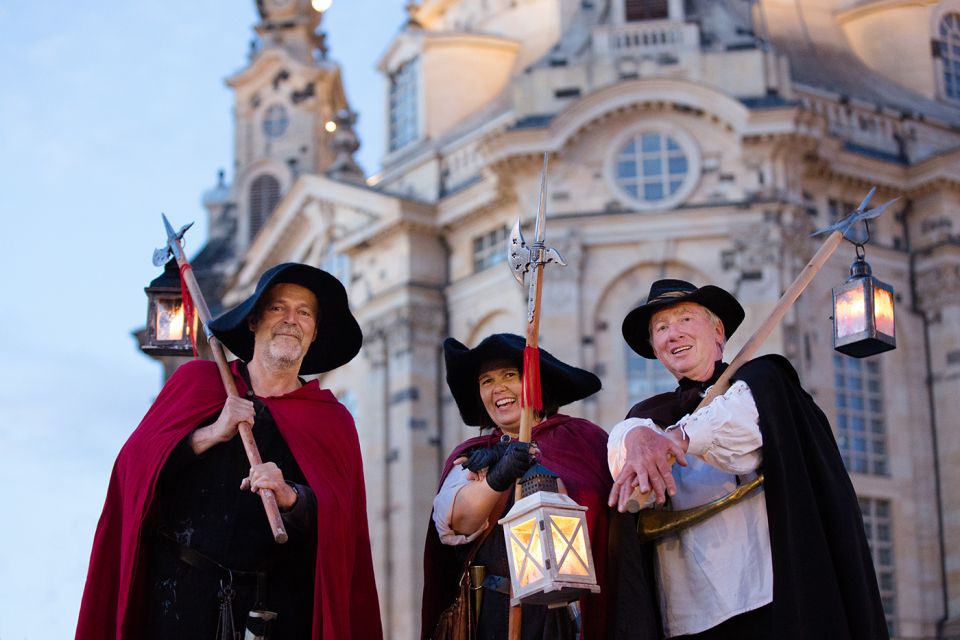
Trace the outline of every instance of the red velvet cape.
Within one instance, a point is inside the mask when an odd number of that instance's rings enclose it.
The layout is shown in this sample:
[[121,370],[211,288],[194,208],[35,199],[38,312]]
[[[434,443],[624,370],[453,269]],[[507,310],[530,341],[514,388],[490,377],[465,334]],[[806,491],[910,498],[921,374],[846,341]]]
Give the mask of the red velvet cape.
[[[312,637],[316,639],[382,638],[382,632],[370,548],[360,447],[352,417],[329,390],[320,389],[318,381],[313,381],[284,396],[263,399],[317,498],[318,540]],[[170,452],[192,429],[219,412],[227,398],[215,363],[197,360],[178,368],[118,455],[108,487],[105,505],[95,535],[76,635],[77,640],[113,638],[134,640],[138,635],[135,623],[143,560],[141,552],[142,526],[153,503],[157,479]],[[248,387],[233,365],[233,375],[240,394],[244,396]]]
[[[605,638],[606,616],[606,570],[609,509],[606,503],[612,482],[607,463],[607,432],[588,420],[557,414],[533,427],[531,437],[541,450],[540,462],[561,477],[570,497],[588,509],[586,516],[592,551],[601,593],[580,599],[583,607],[584,639],[589,640]],[[440,615],[455,599],[463,564],[457,561],[454,548],[441,542],[431,515],[427,530],[424,557],[424,586],[421,617],[421,638],[425,640],[433,633]],[[454,460],[470,449],[492,446],[500,439],[502,432],[496,428],[492,433],[469,439],[455,448],[445,463],[438,489],[452,468]]]

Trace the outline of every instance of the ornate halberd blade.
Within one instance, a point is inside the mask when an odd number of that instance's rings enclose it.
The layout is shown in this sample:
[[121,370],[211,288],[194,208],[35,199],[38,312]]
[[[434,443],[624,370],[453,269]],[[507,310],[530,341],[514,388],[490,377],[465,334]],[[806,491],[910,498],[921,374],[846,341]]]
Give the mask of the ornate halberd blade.
[[507,258],[513,274],[520,284],[523,284],[524,278],[524,274],[529,270],[531,262],[531,253],[525,242],[521,228],[520,220],[518,219],[511,232],[511,235],[507,250]]
[[812,233],[811,236],[816,236],[835,231],[839,231],[845,236],[855,223],[875,218],[882,214],[886,209],[899,200],[899,197],[891,200],[884,204],[869,210],[864,211],[864,208],[871,199],[877,188],[873,187],[857,208],[852,212],[843,218],[835,222]]

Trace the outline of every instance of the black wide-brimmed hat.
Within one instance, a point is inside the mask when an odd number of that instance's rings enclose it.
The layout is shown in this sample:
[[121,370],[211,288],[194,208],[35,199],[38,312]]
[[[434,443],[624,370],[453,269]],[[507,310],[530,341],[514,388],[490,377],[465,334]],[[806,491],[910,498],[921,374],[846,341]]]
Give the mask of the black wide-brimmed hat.
[[362,343],[362,331],[350,310],[345,289],[334,276],[318,268],[299,263],[285,263],[275,266],[263,273],[253,294],[241,303],[212,320],[209,326],[214,335],[233,353],[248,363],[254,354],[254,334],[249,327],[248,319],[262,295],[274,284],[289,283],[303,286],[315,294],[319,305],[317,321],[317,336],[308,349],[300,368],[300,373],[305,375],[316,374],[332,370],[350,361],[360,350]]
[[[446,379],[465,423],[474,426],[485,426],[490,422],[479,396],[479,375],[482,364],[498,360],[506,360],[514,363],[522,372],[525,341],[521,336],[507,333],[489,335],[472,350],[452,337],[445,340],[443,345],[446,368]],[[544,398],[549,398],[559,407],[590,396],[601,388],[601,380],[593,373],[564,363],[540,347],[540,375]]]
[[718,287],[710,285],[698,288],[686,281],[671,279],[664,279],[653,282],[646,303],[637,307],[627,314],[622,324],[622,333],[629,346],[637,353],[645,358],[656,359],[649,338],[649,323],[653,314],[666,307],[685,302],[696,303],[708,309],[718,316],[722,322],[726,338],[729,339],[742,322],[745,316],[744,309],[736,299],[726,291]]

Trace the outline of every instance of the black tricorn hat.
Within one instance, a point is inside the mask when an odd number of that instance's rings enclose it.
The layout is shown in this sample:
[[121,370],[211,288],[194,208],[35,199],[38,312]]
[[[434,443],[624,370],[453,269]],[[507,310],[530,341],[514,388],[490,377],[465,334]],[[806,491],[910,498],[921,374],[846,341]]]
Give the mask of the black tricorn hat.
[[710,285],[698,288],[685,280],[664,279],[653,282],[646,303],[637,307],[627,314],[622,324],[622,333],[629,346],[637,353],[645,358],[656,359],[649,338],[649,323],[652,315],[663,308],[684,302],[696,303],[708,309],[718,316],[723,324],[726,338],[729,339],[742,322],[745,316],[744,309],[736,299],[726,291],[718,287]]
[[254,292],[246,300],[212,320],[209,325],[210,330],[227,348],[241,359],[249,362],[254,353],[254,334],[249,328],[248,319],[262,295],[273,285],[281,283],[297,284],[311,290],[318,300],[317,337],[311,344],[298,372],[305,375],[321,373],[332,370],[350,361],[359,351],[362,345],[362,331],[350,310],[345,289],[334,276],[313,266],[295,263],[284,263],[275,266],[263,273]]
[[[489,335],[472,350],[452,337],[445,340],[443,345],[446,368],[446,379],[465,423],[474,426],[486,426],[490,421],[480,400],[478,379],[481,366],[488,361],[507,360],[515,363],[522,372],[525,341],[521,336],[507,333]],[[552,399],[558,407],[590,396],[601,388],[601,380],[593,373],[564,363],[540,347],[540,374],[544,397]]]

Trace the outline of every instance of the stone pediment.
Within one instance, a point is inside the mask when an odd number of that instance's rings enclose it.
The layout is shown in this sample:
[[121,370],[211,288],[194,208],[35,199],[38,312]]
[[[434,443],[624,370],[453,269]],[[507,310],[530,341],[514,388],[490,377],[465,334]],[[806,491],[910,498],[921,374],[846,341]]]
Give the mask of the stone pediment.
[[433,207],[376,191],[368,187],[336,181],[324,176],[306,175],[299,178],[280,202],[253,242],[236,277],[224,299],[225,305],[233,304],[252,291],[261,273],[275,264],[292,261],[318,265],[329,252],[346,253],[356,244],[368,244],[380,235],[410,224],[428,226],[433,224]]

